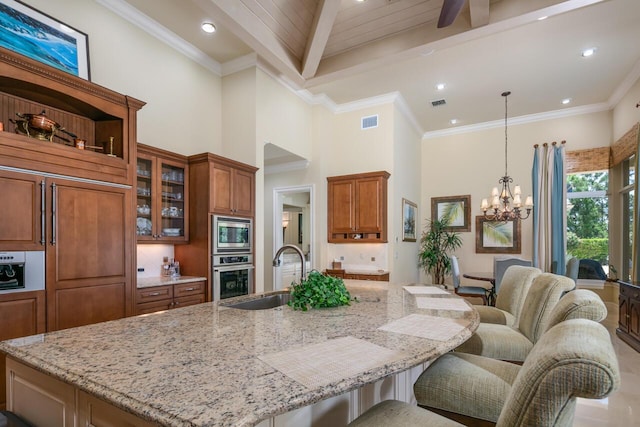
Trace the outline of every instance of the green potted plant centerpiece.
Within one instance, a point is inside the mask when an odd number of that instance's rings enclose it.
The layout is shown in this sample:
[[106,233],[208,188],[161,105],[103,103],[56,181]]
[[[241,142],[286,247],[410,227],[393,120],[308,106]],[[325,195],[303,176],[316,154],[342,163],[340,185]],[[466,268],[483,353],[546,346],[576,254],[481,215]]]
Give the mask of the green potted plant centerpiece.
[[292,283],[291,294],[291,299],[287,304],[295,310],[307,311],[309,307],[313,308],[334,307],[345,305],[350,305],[351,296],[349,292],[346,288],[342,279],[330,276],[326,276],[315,270],[309,273],[306,279],[301,280],[300,284]]
[[459,233],[452,231],[448,228],[449,221],[446,217],[442,219],[433,219],[429,220],[426,228],[423,232],[420,240],[419,265],[427,274],[431,274],[433,279],[433,284],[444,284],[445,277],[451,270],[451,262],[450,257],[452,252],[461,247],[462,243]]

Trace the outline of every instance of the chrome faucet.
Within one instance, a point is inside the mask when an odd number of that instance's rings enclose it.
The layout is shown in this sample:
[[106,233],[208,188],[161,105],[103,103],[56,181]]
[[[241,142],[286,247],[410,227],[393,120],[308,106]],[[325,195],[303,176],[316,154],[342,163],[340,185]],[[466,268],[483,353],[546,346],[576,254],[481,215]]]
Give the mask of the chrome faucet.
[[279,267],[281,263],[279,257],[284,251],[288,249],[292,249],[296,251],[300,258],[301,264],[301,281],[306,280],[306,269],[305,258],[304,254],[300,248],[294,245],[289,244],[283,246],[277,250],[276,254],[273,260],[273,267]]

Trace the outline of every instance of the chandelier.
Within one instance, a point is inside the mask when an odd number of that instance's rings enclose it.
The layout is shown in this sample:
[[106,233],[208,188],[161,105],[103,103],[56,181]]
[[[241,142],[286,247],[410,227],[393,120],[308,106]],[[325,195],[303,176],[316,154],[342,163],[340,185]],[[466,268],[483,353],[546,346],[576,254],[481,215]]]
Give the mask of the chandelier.
[[526,210],[526,214],[522,211],[521,190],[520,185],[515,185],[512,193],[510,185],[514,180],[508,175],[507,168],[507,146],[508,142],[507,133],[507,98],[511,93],[509,90],[501,94],[505,99],[505,171],[504,176],[499,179],[498,183],[503,187],[500,192],[498,187],[494,187],[491,193],[491,206],[486,198],[481,200],[481,209],[483,210],[485,218],[492,221],[498,221],[519,220],[528,218],[533,206],[533,201],[531,196],[527,196],[524,206]]

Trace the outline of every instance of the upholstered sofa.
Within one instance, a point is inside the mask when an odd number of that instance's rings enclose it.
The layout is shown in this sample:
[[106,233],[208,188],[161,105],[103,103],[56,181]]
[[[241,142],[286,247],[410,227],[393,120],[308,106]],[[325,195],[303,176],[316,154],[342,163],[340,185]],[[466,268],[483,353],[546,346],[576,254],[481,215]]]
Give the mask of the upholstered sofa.
[[560,427],[572,425],[577,397],[599,399],[606,397],[620,386],[620,374],[617,359],[607,330],[596,322],[585,319],[572,319],[559,323],[547,331],[536,344],[522,366],[480,356],[461,353],[446,353],[424,372],[434,369],[439,371],[442,381],[432,381],[415,388],[417,398],[428,392],[431,397],[433,408],[444,407],[446,411],[438,409],[442,414],[462,420],[464,425],[429,410],[398,401],[386,401],[374,406],[349,425],[378,427],[397,426],[424,426],[437,427],[470,425],[471,418],[491,423],[495,422],[498,427]]
[[455,350],[459,352],[475,354],[507,361],[522,362],[542,334],[547,328],[552,311],[562,296],[573,289],[575,285],[573,281],[567,277],[550,273],[542,273],[535,278],[525,298],[517,327],[499,324],[481,323],[472,337]]

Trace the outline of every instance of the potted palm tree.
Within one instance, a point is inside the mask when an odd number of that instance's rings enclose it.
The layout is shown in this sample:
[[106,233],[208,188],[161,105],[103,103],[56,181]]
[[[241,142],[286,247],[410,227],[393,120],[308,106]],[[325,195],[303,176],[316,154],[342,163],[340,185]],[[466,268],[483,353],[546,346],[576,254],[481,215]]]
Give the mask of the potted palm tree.
[[462,241],[458,233],[449,229],[449,220],[446,216],[442,219],[433,219],[429,220],[426,228],[423,232],[420,241],[419,266],[423,268],[426,274],[431,274],[434,284],[444,284],[445,277],[451,270],[451,262],[450,257],[452,252],[461,247]]

